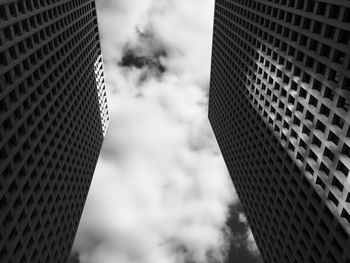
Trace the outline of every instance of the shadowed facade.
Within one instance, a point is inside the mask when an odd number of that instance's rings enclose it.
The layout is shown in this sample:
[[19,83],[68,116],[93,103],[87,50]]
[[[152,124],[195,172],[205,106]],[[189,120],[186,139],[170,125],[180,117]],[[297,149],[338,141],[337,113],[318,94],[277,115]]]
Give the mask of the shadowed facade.
[[350,6],[348,1],[320,1],[286,0],[274,1],[242,0],[236,1],[216,0],[215,11],[209,107],[209,118],[232,179],[246,214],[261,255],[265,262],[350,262],[350,184],[349,180],[350,158],[350,130],[349,126],[350,80],[349,42],[350,38]]
[[0,262],[43,262],[67,262],[83,208],[108,123],[108,116],[95,4],[92,0],[25,0],[21,1],[1,1],[0,6],[0,193]]

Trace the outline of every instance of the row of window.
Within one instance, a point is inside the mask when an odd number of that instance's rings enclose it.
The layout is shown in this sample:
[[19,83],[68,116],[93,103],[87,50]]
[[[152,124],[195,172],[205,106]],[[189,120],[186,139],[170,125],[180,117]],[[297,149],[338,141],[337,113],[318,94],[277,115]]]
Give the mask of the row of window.
[[[322,1],[314,0],[310,0],[306,1],[302,0],[239,0],[234,2],[236,4],[247,7],[250,9],[257,10],[262,13],[272,17],[277,17],[283,19],[284,15],[290,13],[286,10],[293,10],[296,12],[303,11],[309,14],[302,14],[310,16],[310,12],[318,16],[323,20],[326,18],[333,19],[344,22],[350,22],[350,7],[345,6],[347,0],[342,0],[344,5]],[[233,1],[225,0],[221,0],[219,3],[226,7],[232,9],[233,5]]]
[[[70,10],[75,9],[82,6],[83,4],[88,3],[90,4],[90,7],[95,7],[94,1],[88,0],[63,1],[61,0],[23,0],[21,1],[14,1],[7,4],[0,4],[0,20],[5,20],[7,21],[19,16],[23,15],[27,15],[31,12],[36,12],[39,8],[42,12],[41,15],[46,16],[48,13],[44,10],[48,10],[49,18],[53,19],[60,15],[64,14]],[[55,9],[47,9],[52,7],[55,7]]]

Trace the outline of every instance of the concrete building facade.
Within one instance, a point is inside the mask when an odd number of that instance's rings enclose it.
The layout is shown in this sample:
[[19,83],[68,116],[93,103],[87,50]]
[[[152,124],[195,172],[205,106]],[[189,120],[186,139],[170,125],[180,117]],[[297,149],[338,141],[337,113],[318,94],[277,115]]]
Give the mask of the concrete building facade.
[[215,9],[209,108],[209,118],[238,195],[245,209],[247,217],[264,262],[350,262],[350,117],[349,113],[350,101],[350,2],[345,0],[267,0],[216,0]]
[[0,173],[0,262],[12,262],[16,263],[31,262],[67,262],[94,171],[108,122],[108,115],[95,3],[93,0],[6,0],[0,2]]

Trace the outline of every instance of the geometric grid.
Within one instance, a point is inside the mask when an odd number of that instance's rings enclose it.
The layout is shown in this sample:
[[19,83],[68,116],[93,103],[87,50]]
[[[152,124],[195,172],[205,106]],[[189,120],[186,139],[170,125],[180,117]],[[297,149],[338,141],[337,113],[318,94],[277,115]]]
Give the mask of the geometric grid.
[[[350,218],[350,119],[349,115],[350,93],[350,3],[346,1],[307,1],[285,0],[263,1],[244,0],[234,1],[217,0],[215,11],[209,117],[234,184],[245,208],[254,235],[263,258],[268,262],[350,262],[349,250]],[[270,179],[269,192],[265,191]],[[255,184],[263,184],[261,188]]]
[[99,100],[105,101],[103,74],[96,80],[94,63],[101,58],[95,2],[91,0],[26,0],[24,1],[1,1],[0,7],[0,175],[0,255],[0,262],[67,262],[101,147],[108,117],[106,104],[103,104],[105,121],[101,120]]
[[96,60],[94,64],[94,68],[96,84],[96,89],[98,93],[98,99],[100,111],[101,124],[103,132],[103,136],[105,137],[109,120],[108,111],[107,98],[104,80],[103,62],[102,55],[101,53]]

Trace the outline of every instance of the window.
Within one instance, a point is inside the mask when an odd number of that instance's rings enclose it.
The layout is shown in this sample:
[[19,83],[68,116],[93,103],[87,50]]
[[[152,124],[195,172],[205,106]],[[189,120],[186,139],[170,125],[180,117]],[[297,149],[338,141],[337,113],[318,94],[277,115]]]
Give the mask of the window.
[[319,1],[317,7],[317,12],[316,12],[317,14],[322,16],[325,15],[326,9],[326,3],[322,2]]
[[350,37],[350,31],[341,29],[339,29],[338,40],[336,40],[340,43],[347,45],[349,43]]
[[318,34],[320,34],[322,30],[322,25],[323,27],[322,23],[318,22],[319,21],[314,21],[313,23],[313,27],[312,32]]
[[336,19],[339,17],[340,9],[341,8],[337,5],[335,5],[331,4],[330,6],[330,10],[328,16],[329,18]]
[[324,36],[327,38],[332,39],[333,39],[335,31],[335,27],[328,25],[326,25],[326,28]]
[[343,163],[343,161],[342,163],[339,159],[336,169],[339,171],[346,177],[348,176],[349,170]]
[[342,183],[334,176],[333,180],[332,181],[332,185],[337,187],[337,189],[341,192],[342,192],[344,187]]
[[333,161],[335,156],[333,152],[331,151],[326,147],[325,148],[323,156],[324,154],[324,156],[329,158],[331,162],[332,161]]

